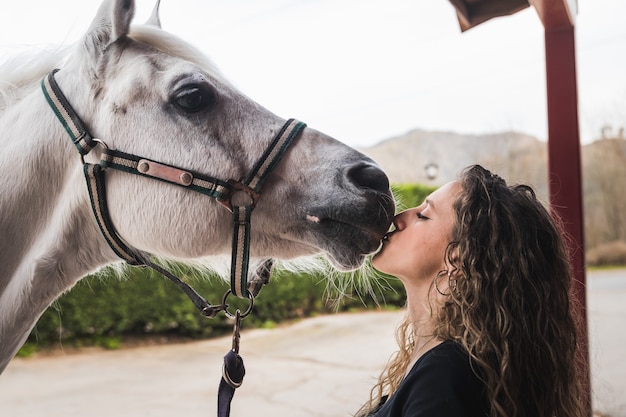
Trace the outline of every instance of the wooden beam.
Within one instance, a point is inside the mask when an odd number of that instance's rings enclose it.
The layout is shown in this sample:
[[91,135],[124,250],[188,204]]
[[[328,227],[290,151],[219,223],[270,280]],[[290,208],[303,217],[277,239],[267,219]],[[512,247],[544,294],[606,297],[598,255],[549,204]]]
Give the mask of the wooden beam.
[[[563,23],[557,15],[551,15],[549,11],[545,16],[553,27],[549,30],[546,26],[545,39],[546,73],[548,120],[548,148],[550,201],[552,210],[556,212],[563,221],[565,229],[571,239],[573,278],[573,292],[572,297],[580,323],[578,339],[581,352],[581,363],[578,364],[582,378],[584,400],[589,416],[592,415],[586,299],[586,288],[584,238],[583,224],[581,168],[576,69],[575,58],[575,37],[573,25]],[[554,1],[545,0],[540,3],[562,3],[562,0]]]
[[530,0],[530,2],[535,8],[543,24],[546,31],[559,30],[565,28],[570,28],[575,26],[575,18],[577,11],[577,7],[576,0]]

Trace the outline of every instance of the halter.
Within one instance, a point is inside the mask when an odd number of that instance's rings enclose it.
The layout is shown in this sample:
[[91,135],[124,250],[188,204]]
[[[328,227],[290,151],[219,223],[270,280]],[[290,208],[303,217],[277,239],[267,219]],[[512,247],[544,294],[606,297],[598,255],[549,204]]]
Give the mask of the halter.
[[[292,118],[285,123],[244,180],[221,180],[195,172],[109,148],[105,142],[90,135],[84,124],[60,89],[54,78],[55,69],[42,79],[41,86],[47,101],[71,138],[81,157],[93,211],[102,233],[111,249],[121,258],[131,265],[151,267],[171,280],[185,292],[204,316],[213,317],[220,311],[227,312],[226,298],[231,293],[240,298],[249,298],[251,303],[264,284],[268,283],[272,265],[271,259],[265,261],[254,273],[248,283],[251,214],[260,196],[261,188],[268,175],[278,163],[289,146],[307,125]],[[110,218],[107,206],[104,179],[106,169],[113,169],[170,183],[214,198],[231,212],[233,217],[233,229],[231,275],[231,289],[225,295],[221,305],[211,305],[187,284],[160,266],[152,262],[150,254],[131,247],[119,236]],[[99,164],[86,163],[83,157],[99,145],[103,149]]]

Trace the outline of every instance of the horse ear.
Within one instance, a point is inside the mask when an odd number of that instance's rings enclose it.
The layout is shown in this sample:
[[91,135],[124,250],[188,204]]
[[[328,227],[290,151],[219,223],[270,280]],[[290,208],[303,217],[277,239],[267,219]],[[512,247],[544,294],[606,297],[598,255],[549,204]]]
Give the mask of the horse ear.
[[157,26],[155,27],[161,28],[161,23],[159,15],[160,0],[157,0],[157,1],[152,11],[150,18],[146,21],[146,25]]
[[112,23],[113,23],[112,31],[113,37],[112,42],[128,34],[130,29],[130,25],[135,11],[135,4],[134,0],[114,0],[113,17]]
[[87,50],[95,57],[99,57],[104,49],[109,45],[129,33],[130,24],[134,15],[135,8],[135,4],[134,0],[105,0],[101,5],[84,39],[84,44]]

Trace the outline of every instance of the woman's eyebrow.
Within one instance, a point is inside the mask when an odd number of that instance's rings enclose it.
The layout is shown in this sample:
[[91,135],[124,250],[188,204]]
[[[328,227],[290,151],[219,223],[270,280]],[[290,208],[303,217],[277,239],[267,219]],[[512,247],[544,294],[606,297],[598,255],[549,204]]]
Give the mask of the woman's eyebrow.
[[424,202],[425,202],[427,206],[431,208],[433,210],[435,210],[435,206],[432,200],[427,198]]

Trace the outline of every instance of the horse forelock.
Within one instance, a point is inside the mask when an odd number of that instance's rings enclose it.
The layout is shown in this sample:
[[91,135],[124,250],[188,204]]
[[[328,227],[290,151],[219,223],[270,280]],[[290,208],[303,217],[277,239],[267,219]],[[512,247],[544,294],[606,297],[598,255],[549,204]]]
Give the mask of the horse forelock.
[[149,25],[136,25],[131,27],[131,31],[128,36],[132,39],[147,45],[158,51],[193,63],[201,67],[206,71],[210,71],[211,75],[223,82],[228,83],[215,64],[203,53],[198,48],[176,36],[157,27]]

